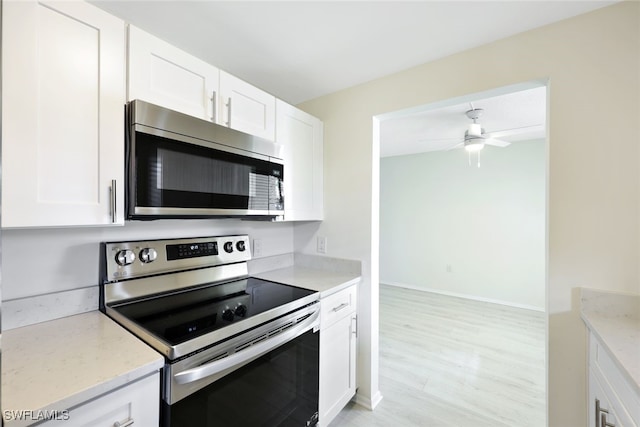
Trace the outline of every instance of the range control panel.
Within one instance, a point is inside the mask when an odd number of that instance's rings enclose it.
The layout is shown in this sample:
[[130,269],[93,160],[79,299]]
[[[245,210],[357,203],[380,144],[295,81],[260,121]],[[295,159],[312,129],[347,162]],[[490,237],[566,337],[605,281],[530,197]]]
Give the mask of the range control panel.
[[210,242],[194,243],[185,243],[170,245],[166,245],[167,257],[168,260],[173,260],[206,256],[218,255],[218,241],[208,241]]
[[178,239],[133,241],[127,242],[108,242],[102,243],[102,250],[104,265],[104,282],[111,282],[169,272],[248,261],[251,257],[249,241],[249,235],[234,235],[224,236]]

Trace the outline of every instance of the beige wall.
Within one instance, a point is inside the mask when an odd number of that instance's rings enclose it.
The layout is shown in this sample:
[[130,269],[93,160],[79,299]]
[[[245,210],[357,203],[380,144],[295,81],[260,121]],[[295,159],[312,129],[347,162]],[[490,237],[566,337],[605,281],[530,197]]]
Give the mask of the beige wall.
[[296,249],[313,253],[316,234],[328,237],[328,256],[362,259],[365,271],[361,288],[359,360],[358,380],[360,399],[376,399],[377,390],[377,295],[378,267],[377,242],[377,202],[378,180],[378,147],[373,142],[372,117],[379,114],[536,79],[549,79],[549,111],[548,297],[549,323],[549,426],[586,426],[585,332],[576,307],[576,287],[583,287],[639,292],[640,178],[638,171],[640,160],[640,3],[625,2],[458,54],[305,103],[300,107],[323,119],[325,126],[325,200],[326,220],[321,224],[296,225],[294,232]]

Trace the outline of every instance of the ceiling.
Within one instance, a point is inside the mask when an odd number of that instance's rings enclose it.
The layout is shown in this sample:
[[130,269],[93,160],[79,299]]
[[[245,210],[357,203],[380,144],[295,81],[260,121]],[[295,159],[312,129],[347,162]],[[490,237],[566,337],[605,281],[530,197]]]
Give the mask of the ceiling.
[[478,122],[491,137],[510,142],[539,139],[546,138],[546,87],[541,86],[504,94],[476,99],[471,103],[463,102],[438,108],[423,107],[411,110],[414,112],[394,114],[392,118],[380,122],[381,157],[395,156],[450,149],[464,140],[464,134],[471,122],[465,113],[473,108],[484,110]]
[[311,99],[525,31],[611,4],[617,1],[558,1],[529,0],[519,1],[283,1],[156,1],[91,0],[96,5],[206,61],[259,87],[292,104]]

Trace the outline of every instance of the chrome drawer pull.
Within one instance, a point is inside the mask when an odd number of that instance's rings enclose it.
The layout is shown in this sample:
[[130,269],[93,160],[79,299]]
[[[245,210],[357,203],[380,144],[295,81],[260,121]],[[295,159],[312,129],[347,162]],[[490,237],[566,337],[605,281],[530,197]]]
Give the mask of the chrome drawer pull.
[[332,309],[333,312],[337,312],[343,309],[344,308],[349,306],[349,303],[344,303]]
[[134,424],[134,422],[133,418],[129,418],[128,420],[123,423],[121,423],[118,421],[116,421],[113,425],[113,427],[125,427],[130,426]]

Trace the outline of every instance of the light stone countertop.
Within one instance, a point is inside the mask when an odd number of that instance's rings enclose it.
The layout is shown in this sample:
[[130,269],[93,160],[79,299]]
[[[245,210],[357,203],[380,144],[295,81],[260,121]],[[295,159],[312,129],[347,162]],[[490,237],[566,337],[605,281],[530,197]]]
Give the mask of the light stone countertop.
[[631,294],[626,295],[617,293],[587,289],[582,288],[581,293],[582,305],[581,316],[587,326],[602,343],[610,354],[620,370],[638,395],[640,395],[640,296]]
[[299,287],[319,292],[320,298],[324,298],[343,289],[347,288],[358,283],[361,277],[357,273],[334,271],[304,266],[294,265],[294,266],[282,268],[255,274],[252,276],[262,279]]
[[[19,410],[48,411],[69,409],[159,370],[165,364],[162,356],[116,323],[98,311],[85,313],[5,331],[2,335],[2,410]],[[5,420],[5,426],[9,427],[29,425],[30,421]]]

